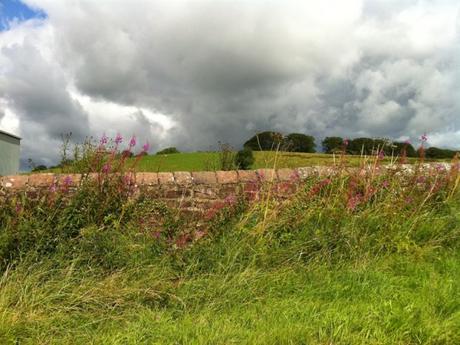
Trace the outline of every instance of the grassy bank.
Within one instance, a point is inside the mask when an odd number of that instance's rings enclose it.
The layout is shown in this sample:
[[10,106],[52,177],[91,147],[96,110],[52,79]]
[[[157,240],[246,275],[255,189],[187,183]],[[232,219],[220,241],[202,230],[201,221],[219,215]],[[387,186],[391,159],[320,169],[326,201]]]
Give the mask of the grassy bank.
[[105,274],[95,271],[77,269],[69,262],[66,267],[55,268],[52,262],[41,263],[28,268],[22,267],[4,275],[2,284],[0,338],[4,344],[54,344],[347,344],[458,344],[460,340],[459,286],[460,258],[458,251],[426,249],[410,254],[395,254],[340,263],[312,262],[308,264],[293,262],[264,267],[250,262],[238,263],[240,256],[234,244],[206,270],[196,268],[200,262],[190,262],[189,267],[180,269],[167,260],[153,260],[149,263]]
[[1,274],[0,285],[0,344],[346,344],[458,344],[460,340],[460,202],[458,169],[455,165],[452,171],[437,168],[411,173],[396,170],[382,174],[358,172],[354,175],[336,175],[325,178],[312,177],[300,184],[297,195],[282,202],[272,199],[269,185],[256,200],[240,196],[203,223],[184,218],[179,213],[149,199],[147,191],[134,190],[126,176],[101,174],[101,180],[87,179],[77,193],[70,195],[64,184],[39,195],[2,194],[0,252]]

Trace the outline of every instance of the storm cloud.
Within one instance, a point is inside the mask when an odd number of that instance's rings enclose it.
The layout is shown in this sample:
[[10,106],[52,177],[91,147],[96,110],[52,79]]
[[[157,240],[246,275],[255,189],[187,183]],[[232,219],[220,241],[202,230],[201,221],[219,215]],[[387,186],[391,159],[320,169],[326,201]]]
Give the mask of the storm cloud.
[[[77,139],[89,135],[114,134],[119,131],[126,136],[136,134],[142,141],[147,140],[156,148],[170,144],[185,149],[206,149],[222,140],[237,146],[258,130],[274,129],[284,132],[302,132],[314,135],[319,139],[327,135],[356,136],[364,135],[415,140],[426,131],[432,144],[460,148],[460,5],[455,1],[330,1],[322,3],[315,1],[75,1],[27,0],[27,4],[46,13],[46,19],[16,23],[0,34],[0,122],[24,137],[22,157],[51,162],[57,159],[57,142],[60,133],[72,131]],[[6,111],[10,114],[8,122],[1,115]]]

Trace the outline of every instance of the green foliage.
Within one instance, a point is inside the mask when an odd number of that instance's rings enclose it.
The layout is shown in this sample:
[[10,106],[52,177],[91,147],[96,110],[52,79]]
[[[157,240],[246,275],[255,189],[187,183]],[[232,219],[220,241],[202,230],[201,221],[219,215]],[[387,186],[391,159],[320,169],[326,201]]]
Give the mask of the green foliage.
[[388,140],[369,138],[361,137],[363,138],[357,138],[350,140],[347,148],[347,152],[356,155],[364,154],[367,155],[375,155],[377,151],[383,150],[387,156],[388,155],[391,154],[391,144]]
[[295,152],[299,152],[314,153],[316,145],[315,144],[314,137],[299,133],[292,133],[287,135],[285,139],[285,145],[288,149],[288,151]]
[[409,143],[399,142],[393,142],[393,151],[394,155],[401,156],[405,155],[407,157],[417,157],[417,153],[413,146]]
[[425,150],[425,155],[427,158],[442,159],[452,159],[457,153],[457,151],[447,149],[443,149],[435,147],[429,147],[429,148]]
[[44,165],[38,165],[32,169],[32,172],[36,172],[43,171],[49,169]]
[[275,150],[279,149],[284,142],[284,139],[282,134],[278,132],[269,131],[265,131],[257,134],[252,137],[247,141],[245,142],[243,146],[250,149],[255,150],[253,151]]
[[180,153],[179,150],[178,151],[176,147],[170,147],[163,149],[157,152],[156,154],[158,155],[173,154]]
[[254,163],[254,157],[252,149],[246,147],[239,151],[238,151],[235,157],[235,165],[236,165],[238,169],[247,170],[251,168]]
[[340,151],[343,149],[343,138],[339,137],[326,137],[322,142],[322,146],[325,153],[332,153]]

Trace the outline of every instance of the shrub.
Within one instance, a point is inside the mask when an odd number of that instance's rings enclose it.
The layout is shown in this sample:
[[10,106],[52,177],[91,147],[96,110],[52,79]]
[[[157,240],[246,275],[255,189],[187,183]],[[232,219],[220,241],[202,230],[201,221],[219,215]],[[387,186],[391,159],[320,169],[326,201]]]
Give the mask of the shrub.
[[257,134],[252,137],[247,141],[245,142],[243,146],[252,150],[256,151],[273,150],[277,150],[284,143],[284,139],[282,134],[278,132],[269,131],[265,131]]
[[316,145],[315,146],[314,137],[307,135],[299,133],[290,133],[285,139],[285,147],[287,147],[287,150],[293,152],[299,152],[314,153]]
[[235,164],[238,169],[247,170],[251,168],[251,167],[254,163],[254,158],[252,149],[246,147],[239,151],[238,151],[235,157]]
[[228,144],[219,142],[219,168],[224,171],[228,171],[233,170],[236,168],[235,163],[235,158],[236,154],[233,148]]
[[325,153],[333,153],[342,150],[344,142],[342,137],[326,137],[322,142],[322,147]]
[[35,167],[32,170],[32,172],[37,172],[47,170],[47,167],[44,165],[39,165]]
[[180,151],[175,147],[170,147],[163,149],[157,152],[156,154],[158,155],[169,154],[173,154],[180,153]]

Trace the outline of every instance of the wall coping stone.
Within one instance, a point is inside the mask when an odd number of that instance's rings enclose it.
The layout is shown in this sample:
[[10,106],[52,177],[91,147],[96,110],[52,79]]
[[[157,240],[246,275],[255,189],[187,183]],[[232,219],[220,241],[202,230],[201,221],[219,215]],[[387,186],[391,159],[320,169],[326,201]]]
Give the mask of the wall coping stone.
[[[188,172],[184,171],[174,172],[139,172],[135,174],[136,182],[137,185],[175,185],[179,186],[202,185],[223,185],[228,184],[268,182],[281,182],[301,180],[305,179],[311,176],[326,176],[334,173],[333,167],[325,166],[312,166],[308,167],[271,169],[243,170],[223,171],[210,171]],[[13,175],[0,177],[0,186],[4,188],[19,189],[30,187],[39,187],[50,186],[54,184],[61,185],[67,183],[73,186],[79,185],[84,175],[82,174],[66,174],[38,173],[27,175]],[[386,165],[379,168],[382,170],[393,170],[399,167],[405,171],[410,172],[415,170],[417,166],[411,165]],[[448,163],[426,163],[419,166],[423,169],[431,166],[440,167],[448,170],[452,166]],[[87,175],[91,179],[97,179],[99,175],[96,173],[91,173]],[[349,167],[346,171],[355,171],[359,168]]]

